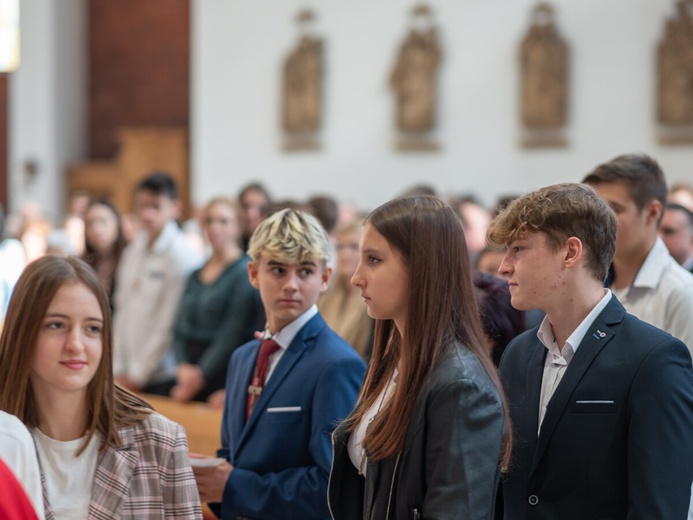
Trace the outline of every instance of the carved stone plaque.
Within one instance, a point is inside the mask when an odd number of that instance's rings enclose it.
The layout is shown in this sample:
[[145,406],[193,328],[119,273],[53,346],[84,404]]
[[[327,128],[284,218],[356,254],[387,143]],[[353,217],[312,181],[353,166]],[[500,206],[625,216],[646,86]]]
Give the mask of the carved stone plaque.
[[390,84],[396,95],[396,125],[397,131],[396,148],[405,151],[434,151],[439,149],[439,144],[431,137],[435,125],[437,98],[437,74],[441,58],[441,50],[430,6],[418,5],[412,11],[411,28],[400,49],[396,63],[390,77]]
[[543,2],[535,6],[532,12],[530,27],[521,44],[520,52],[521,62],[521,113],[522,131],[521,144],[526,147],[554,147],[567,145],[565,130],[568,112],[568,47],[556,28],[554,8]]
[[659,140],[664,144],[693,144],[693,0],[678,0],[675,15],[667,21],[663,37],[658,47],[657,58],[657,113]]
[[306,10],[298,14],[298,21],[301,34],[297,45],[287,57],[284,63],[282,93],[282,124],[284,140],[284,149],[288,151],[305,150],[315,150],[320,148],[319,131],[321,126],[322,98],[322,57],[323,41],[310,33],[310,26],[314,19],[314,12]]

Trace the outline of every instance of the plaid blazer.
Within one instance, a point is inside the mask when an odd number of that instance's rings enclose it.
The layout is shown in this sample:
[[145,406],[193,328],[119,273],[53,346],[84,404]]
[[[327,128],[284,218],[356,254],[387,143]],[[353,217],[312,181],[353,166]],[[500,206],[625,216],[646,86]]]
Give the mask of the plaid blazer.
[[[188,447],[184,428],[156,413],[151,413],[147,418],[134,426],[120,428],[119,433],[123,444],[118,447],[109,446],[99,455],[88,514],[88,518],[101,520],[124,519],[202,519],[198,489],[188,459]],[[42,481],[46,520],[54,520],[42,472]]]

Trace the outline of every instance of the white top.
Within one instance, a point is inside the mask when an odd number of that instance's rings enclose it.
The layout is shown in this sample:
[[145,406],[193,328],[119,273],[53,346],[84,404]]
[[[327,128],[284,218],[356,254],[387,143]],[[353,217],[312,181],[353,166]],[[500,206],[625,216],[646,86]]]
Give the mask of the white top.
[[36,442],[45,482],[48,500],[56,520],[84,520],[87,516],[91,499],[92,488],[98,460],[98,451],[102,438],[101,433],[95,432],[85,450],[76,458],[75,453],[84,445],[86,437],[70,441],[57,441],[46,436],[37,428],[33,428],[32,433]]
[[351,462],[360,472],[365,477],[367,470],[367,456],[362,444],[365,438],[368,427],[385,404],[390,400],[395,389],[399,372],[396,368],[388,384],[374,403],[368,410],[359,424],[349,437],[348,444],[348,451]]
[[654,245],[640,269],[630,288],[623,292],[619,291],[617,296],[627,311],[640,319],[666,331],[686,344],[690,351],[693,352],[693,275],[681,266],[671,257],[662,240],[658,237]]
[[537,337],[548,350],[545,362],[542,380],[540,399],[538,430],[540,431],[547,407],[567,368],[590,327],[599,314],[603,311],[613,296],[607,288],[603,297],[571,334],[567,339],[561,351],[558,346],[551,324],[546,316],[542,322],[537,333]]
[[313,304],[310,308],[287,325],[282,329],[272,336],[266,326],[265,330],[263,340],[272,338],[278,344],[280,348],[269,357],[269,363],[265,377],[265,385],[270,378],[279,361],[286,351],[298,333],[308,321],[318,313],[317,305]]
[[183,233],[174,222],[168,222],[152,246],[148,248],[148,235],[142,232],[124,250],[117,269],[115,285],[113,326],[114,338],[114,374],[128,376],[136,384],[143,386],[148,383],[159,383],[175,377],[176,367],[170,347],[172,342],[174,321],[185,285],[192,271],[201,265],[202,257],[191,248]]
[[40,520],[44,518],[43,500],[39,465],[33,440],[29,432],[21,421],[13,415],[0,411],[0,457],[12,471],[22,485]]

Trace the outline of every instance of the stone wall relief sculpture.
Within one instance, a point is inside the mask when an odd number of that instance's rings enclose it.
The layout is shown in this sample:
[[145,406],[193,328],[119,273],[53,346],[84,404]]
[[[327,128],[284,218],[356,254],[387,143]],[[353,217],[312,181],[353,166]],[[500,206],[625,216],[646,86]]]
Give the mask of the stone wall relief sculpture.
[[569,54],[568,47],[556,28],[555,11],[549,3],[541,2],[534,7],[531,16],[530,27],[521,43],[520,52],[521,74],[521,145],[528,148],[558,147],[567,145],[566,128],[568,117],[568,84]]
[[442,54],[431,8],[426,5],[418,5],[412,9],[410,29],[400,49],[395,66],[390,77],[390,85],[394,91],[396,100],[396,131],[395,148],[402,151],[436,151],[441,147],[433,136],[436,120],[437,98],[437,77]]
[[657,48],[657,118],[659,139],[662,144],[693,144],[693,0],[677,0],[675,15],[666,22],[664,35]]
[[283,146],[286,151],[316,150],[320,148],[319,132],[321,127],[323,75],[323,41],[313,33],[313,23],[316,15],[310,10],[303,10],[298,14],[299,40],[296,46],[285,59],[283,70],[282,93],[282,116]]

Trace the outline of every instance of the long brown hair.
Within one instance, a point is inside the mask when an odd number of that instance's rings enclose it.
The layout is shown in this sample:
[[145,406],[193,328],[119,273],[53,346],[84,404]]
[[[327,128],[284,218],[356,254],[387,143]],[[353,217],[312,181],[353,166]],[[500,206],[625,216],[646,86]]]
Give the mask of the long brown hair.
[[145,418],[151,411],[149,405],[139,397],[114,384],[112,364],[112,322],[109,302],[105,290],[94,271],[82,260],[76,257],[45,256],[29,264],[19,278],[10,301],[0,341],[0,409],[16,416],[28,427],[35,427],[39,424],[38,410],[30,379],[38,334],[46,312],[57,291],[64,285],[78,283],[87,287],[96,297],[103,316],[102,341],[102,356],[93,379],[88,384],[86,394],[88,415],[86,431],[87,439],[79,454],[90,441],[94,432],[98,430],[103,436],[102,451],[107,445],[119,446],[121,441],[116,428],[134,424]]
[[[102,206],[108,209],[116,217],[117,227],[117,235],[116,240],[113,246],[113,254],[117,262],[120,257],[123,250],[128,243],[123,232],[121,215],[111,200],[104,198],[94,198],[89,203],[86,210],[87,213],[92,208],[96,206]],[[83,257],[91,267],[95,267],[99,260],[99,255],[89,242],[86,236],[86,229],[85,230],[85,251]]]
[[394,199],[373,211],[365,221],[386,239],[389,245],[401,253],[408,270],[408,288],[405,336],[401,337],[393,320],[376,320],[373,355],[350,427],[354,429],[384,390],[397,367],[401,384],[396,385],[393,396],[368,429],[363,445],[373,460],[381,460],[394,456],[402,450],[415,403],[429,375],[455,341],[464,344],[478,357],[501,396],[506,422],[503,452],[499,461],[500,467],[507,467],[511,445],[511,430],[506,402],[498,376],[485,345],[472,279],[472,272],[464,234],[459,220],[452,209],[434,196],[420,196]]

